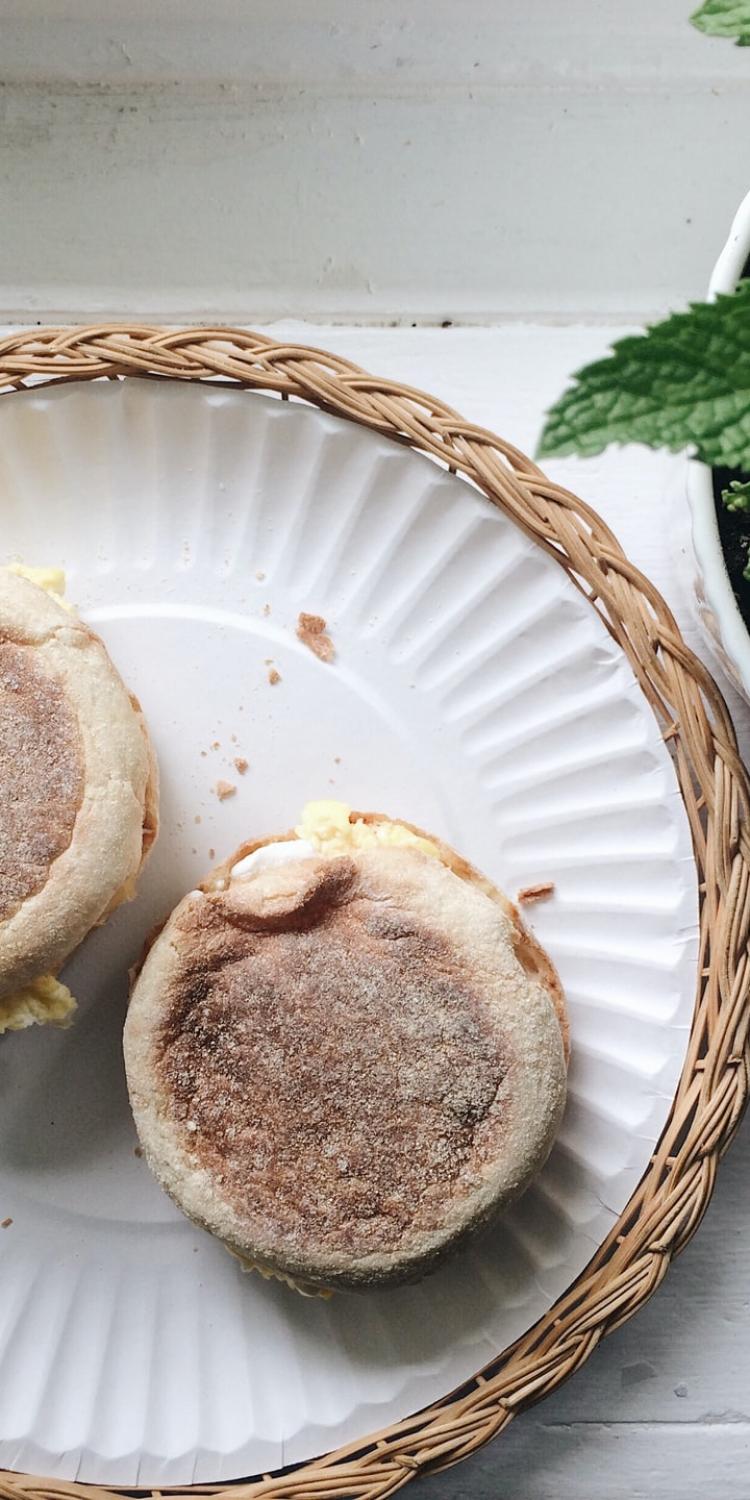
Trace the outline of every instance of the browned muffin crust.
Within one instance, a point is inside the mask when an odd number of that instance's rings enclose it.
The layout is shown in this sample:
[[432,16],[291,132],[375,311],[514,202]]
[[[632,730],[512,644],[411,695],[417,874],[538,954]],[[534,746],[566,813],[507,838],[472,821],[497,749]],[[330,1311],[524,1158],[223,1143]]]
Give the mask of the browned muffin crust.
[[126,1024],[125,1055],[131,1101],[145,1154],[161,1183],[191,1218],[214,1233],[241,1259],[306,1291],[395,1284],[424,1275],[526,1185],[547,1157],[565,1098],[564,1004],[555,972],[506,899],[444,845],[439,860],[413,847],[376,846],[298,858],[233,881],[232,866],[260,847],[294,838],[292,834],[245,844],[178,905],[143,961]]
[[0,819],[0,921],[6,920],[30,897],[45,885],[51,864],[70,845],[84,786],[83,749],[77,723],[61,684],[36,664],[33,647],[2,639],[0,643],[0,762],[3,768],[3,807]]
[[[548,955],[524,923],[518,909],[499,888],[450,846],[426,830],[401,818],[394,820],[379,812],[363,812],[351,810],[349,823],[363,822],[370,825],[395,821],[418,837],[432,844],[438,852],[442,862],[458,876],[479,888],[504,911],[513,924],[515,952],[526,973],[537,978],[550,994],[561,1028],[566,1064],[570,1056],[570,1024],[564,992],[557,972]],[[294,840],[297,836],[293,829],[282,834],[244,843],[226,860],[220,863],[201,885],[200,890],[209,891],[219,888],[228,881],[232,867],[241,860],[261,848],[272,844]],[[150,936],[143,958],[160,931],[160,926]]]
[[474,1189],[488,1148],[495,1149],[502,1119],[491,1112],[507,1070],[507,1058],[465,966],[439,931],[362,896],[352,861],[345,856],[318,863],[302,898],[270,917],[233,914],[225,901],[202,901],[185,906],[172,938],[190,956],[167,996],[158,1050],[162,1084],[172,1115],[193,1133],[197,1159],[222,1178],[223,1190],[243,1213],[252,1181],[253,1211],[287,1244],[314,1242],[319,1254],[396,1250],[405,1235],[437,1229],[448,1197],[457,1203]]
[[138,702],[127,690],[98,635],[33,580],[0,567],[0,762],[2,786],[0,813],[0,995],[12,997],[41,977],[56,975],[72,951],[121,901],[132,897],[141,864],[156,836],[158,821],[158,779],[153,750]]

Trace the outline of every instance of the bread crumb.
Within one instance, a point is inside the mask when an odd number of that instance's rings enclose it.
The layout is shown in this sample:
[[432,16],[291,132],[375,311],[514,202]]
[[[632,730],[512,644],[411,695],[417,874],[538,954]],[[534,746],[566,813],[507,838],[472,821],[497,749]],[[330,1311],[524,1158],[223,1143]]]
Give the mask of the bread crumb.
[[322,616],[301,612],[298,617],[298,621],[296,633],[299,640],[319,659],[327,664],[335,659],[335,649],[332,641],[326,632],[327,628],[327,622]]
[[13,1224],[13,1220],[11,1217],[7,1217],[2,1221],[0,1223],[0,1228],[5,1229],[9,1228]]
[[237,737],[235,734],[231,734],[230,737],[230,741],[233,745],[237,743]]
[[212,742],[211,749],[216,750],[220,748],[220,741],[216,740]]
[[264,581],[266,577],[265,571],[260,570],[256,572],[255,576],[258,581]]
[[209,848],[208,853],[208,858],[212,860],[215,859],[216,852],[214,848]]
[[202,821],[201,814],[195,814],[194,818],[194,822],[196,825],[200,825]]
[[139,1145],[134,1146],[134,1154],[136,1158],[141,1159],[143,1156],[143,1148]]
[[282,680],[280,674],[275,667],[271,667],[268,673],[268,681],[271,686],[276,685]]
[[334,763],[338,765],[339,764],[341,764],[341,757],[339,756],[335,756],[334,759]]
[[208,752],[205,750],[201,750],[200,753],[201,757],[206,757]]
[[246,758],[238,756],[234,758],[233,764],[239,775],[243,775],[247,772],[249,764]]
[[219,800],[223,801],[235,795],[237,789],[235,785],[225,780],[219,780],[216,785],[215,789],[215,793]]
[[264,664],[268,666],[273,665],[275,659],[271,658],[265,658],[264,660]]
[[546,882],[526,887],[518,892],[517,899],[520,904],[531,904],[535,902],[543,901],[547,900],[553,896],[555,892],[555,886],[553,882]]
[[271,611],[271,607],[270,603],[264,603],[262,610],[262,614],[266,617],[270,615]]

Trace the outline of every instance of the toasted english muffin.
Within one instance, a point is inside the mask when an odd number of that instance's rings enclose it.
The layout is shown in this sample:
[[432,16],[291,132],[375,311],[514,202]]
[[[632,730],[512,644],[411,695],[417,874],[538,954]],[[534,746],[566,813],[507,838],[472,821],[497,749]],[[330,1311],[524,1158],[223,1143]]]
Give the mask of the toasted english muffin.
[[308,816],[297,832],[243,846],[179,904],[152,946],[134,986],[125,1028],[126,1071],[137,1129],[151,1169],[184,1212],[252,1267],[307,1291],[389,1285],[420,1278],[525,1188],[547,1158],[564,1107],[568,1021],[556,972],[507,899],[449,848],[407,824],[329,804],[328,829]]
[[141,864],[157,833],[158,797],[156,764],[140,706],[124,685],[98,636],[55,594],[10,570],[0,567],[0,1033],[44,1022],[66,1024],[76,1002],[54,976],[83,938],[122,901],[132,897]]

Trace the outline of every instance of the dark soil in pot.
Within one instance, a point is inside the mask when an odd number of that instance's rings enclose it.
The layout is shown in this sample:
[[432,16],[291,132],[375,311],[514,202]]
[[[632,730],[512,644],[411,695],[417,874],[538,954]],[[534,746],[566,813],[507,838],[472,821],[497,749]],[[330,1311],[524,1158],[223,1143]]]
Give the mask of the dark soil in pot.
[[714,500],[721,545],[732,588],[745,625],[750,632],[750,582],[742,576],[750,556],[750,514],[729,511],[721,500],[722,492],[734,479],[750,481],[750,474],[744,471],[718,468],[712,471]]
[[[750,581],[743,576],[750,560],[750,514],[728,511],[722,500],[722,492],[733,480],[748,481],[750,476],[747,472],[735,469],[716,468],[712,471],[714,501],[723,555],[736,601],[746,627],[750,633]],[[743,267],[741,281],[750,278],[750,258]]]

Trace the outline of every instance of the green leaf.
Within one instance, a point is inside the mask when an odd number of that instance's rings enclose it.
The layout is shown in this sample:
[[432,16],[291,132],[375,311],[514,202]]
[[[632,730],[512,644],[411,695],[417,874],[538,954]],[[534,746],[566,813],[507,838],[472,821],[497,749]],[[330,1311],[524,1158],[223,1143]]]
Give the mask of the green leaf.
[[703,4],[691,15],[690,20],[694,26],[708,35],[736,39],[739,45],[750,45],[750,0],[704,0]]
[[722,490],[722,501],[728,511],[735,513],[750,513],[750,481],[732,480],[729,485]]
[[734,293],[719,296],[714,302],[693,304],[687,311],[673,314],[640,334],[624,338],[613,345],[611,355],[585,367],[574,376],[574,383],[549,410],[538,449],[540,457],[577,453],[586,457],[600,452],[610,443],[640,442],[654,448],[665,447],[673,451],[692,445],[706,463],[750,470],[750,282],[743,282]]

